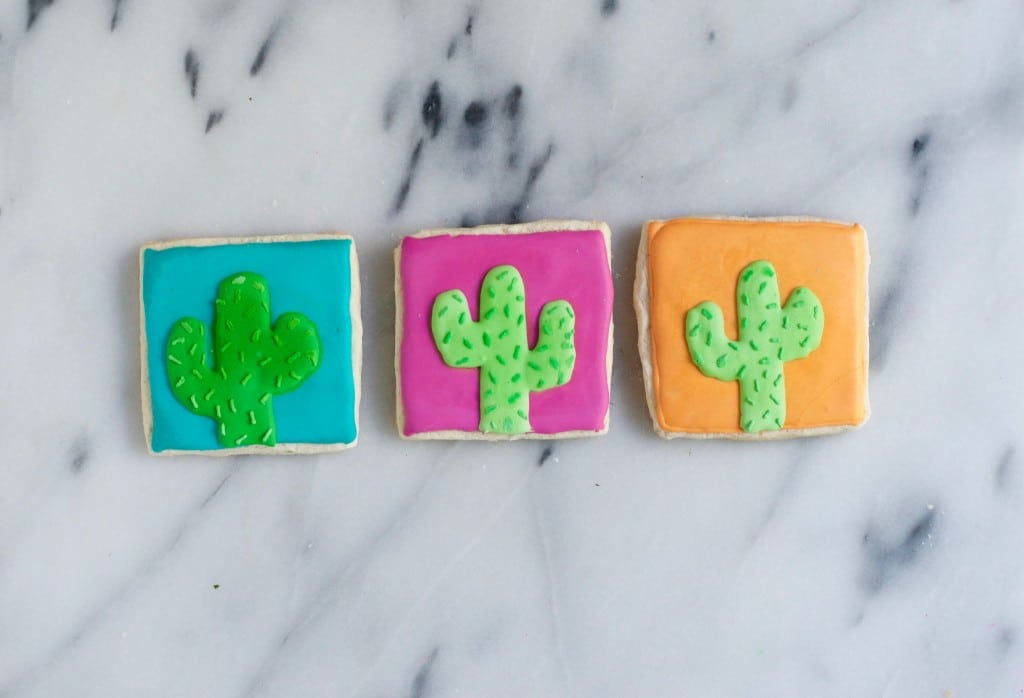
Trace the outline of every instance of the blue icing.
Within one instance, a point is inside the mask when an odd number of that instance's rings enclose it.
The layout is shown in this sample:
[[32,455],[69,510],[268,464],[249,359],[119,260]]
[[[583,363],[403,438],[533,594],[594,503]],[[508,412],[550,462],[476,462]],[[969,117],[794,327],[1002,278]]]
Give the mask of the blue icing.
[[152,447],[155,452],[170,449],[195,450],[219,449],[214,421],[188,412],[171,393],[164,361],[167,338],[173,322],[186,315],[203,320],[211,329],[218,283],[227,276],[242,270],[259,273],[268,280],[273,320],[287,311],[302,312],[317,325],[322,344],[321,366],[295,391],[273,397],[278,443],[351,443],[357,438],[352,344],[350,240],[327,239],[306,241],[217,245],[210,247],[178,247],[162,250],[145,249],[142,293],[145,313],[148,370],[151,387],[153,420]]

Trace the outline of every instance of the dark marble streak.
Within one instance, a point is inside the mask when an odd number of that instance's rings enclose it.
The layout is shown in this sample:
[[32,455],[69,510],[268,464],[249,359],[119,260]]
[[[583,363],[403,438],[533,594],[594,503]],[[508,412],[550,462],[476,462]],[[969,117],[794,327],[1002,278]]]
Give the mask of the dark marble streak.
[[523,98],[523,87],[516,83],[506,94],[503,101],[502,112],[510,123],[509,142],[510,150],[506,160],[508,167],[513,170],[518,167],[519,161],[518,145],[521,126],[521,118]]
[[895,334],[898,316],[902,308],[906,285],[906,271],[909,264],[908,257],[910,252],[906,251],[895,263],[892,277],[883,288],[879,299],[872,303],[870,326],[870,366],[872,370],[880,370],[885,366]]
[[749,545],[752,546],[756,544],[767,528],[787,503],[791,501],[801,484],[809,462],[810,456],[806,450],[798,449],[792,463],[787,466],[773,492],[763,513],[755,525],[750,528]]
[[603,17],[609,17],[615,14],[619,7],[618,0],[601,0],[600,12]]
[[530,198],[537,182],[550,161],[554,151],[554,144],[550,142],[545,151],[533,161],[529,169],[521,194],[508,210],[508,222],[515,223],[522,221],[525,210],[528,206]]
[[188,83],[191,97],[194,99],[197,97],[197,93],[200,69],[200,63],[194,51],[190,48],[186,52],[184,59],[184,70]]
[[402,211],[407,201],[411,187],[421,156],[424,143],[424,138],[419,138],[410,155],[405,175],[396,195],[392,208],[392,214],[396,214]]
[[268,54],[277,37],[280,27],[280,22],[275,22],[271,27],[259,48],[250,67],[250,76],[256,76],[263,69]]
[[209,133],[215,126],[221,122],[224,116],[224,110],[211,110],[208,115],[205,127],[205,133]]
[[995,646],[996,652],[999,658],[1004,658],[1014,646],[1017,640],[1016,633],[1012,627],[1004,626],[997,631],[995,638]]
[[799,86],[796,78],[791,78],[785,82],[780,103],[780,107],[783,112],[788,112],[792,110],[797,100],[800,93]]
[[936,523],[934,508],[927,510],[916,519],[897,542],[887,542],[876,532],[874,527],[870,527],[863,537],[863,544],[865,555],[865,565],[861,580],[862,587],[868,592],[873,594],[881,591],[902,571],[915,562],[929,540]]
[[911,160],[914,161],[920,158],[929,144],[931,139],[931,133],[927,131],[923,132],[912,141],[911,148]]
[[70,460],[69,465],[72,472],[76,474],[82,473],[91,456],[90,442],[86,436],[83,435],[76,439],[70,451]]
[[461,40],[465,39],[467,41],[471,39],[472,35],[475,16],[475,11],[471,9],[468,14],[467,20],[460,34],[455,35],[449,42],[446,52],[446,60],[451,60],[455,55]]
[[[903,242],[902,251],[893,255],[896,259],[891,277],[883,287],[878,300],[872,304],[871,326],[870,361],[873,369],[883,369],[893,341],[904,299],[907,294],[914,250],[914,239],[909,239]],[[912,137],[908,150],[908,168],[913,179],[908,206],[909,216],[913,220],[919,213],[930,184],[928,156],[933,139],[932,131],[925,130]]]
[[857,4],[847,13],[835,22],[823,29],[807,41],[795,52],[794,57],[799,58],[815,49],[819,46],[827,43],[851,24],[861,15],[869,4],[869,0],[863,0]]
[[27,5],[27,19],[26,30],[32,29],[42,12],[50,7],[54,4],[55,0],[28,0]]
[[1004,449],[997,461],[993,475],[993,483],[996,491],[1004,491],[1009,484],[1012,476],[1015,452],[1015,447],[1011,444]]
[[49,675],[60,661],[76,648],[83,639],[92,634],[108,615],[126,600],[141,590],[154,576],[155,569],[177,551],[183,540],[202,523],[202,511],[222,492],[242,457],[235,457],[233,461],[233,468],[172,531],[158,548],[87,612],[74,631],[54,648],[47,652],[29,667],[0,686],[0,697],[17,695],[27,692],[35,683]]
[[113,7],[111,16],[110,31],[113,32],[117,27],[120,21],[121,11],[125,0],[112,0]]
[[713,44],[716,40],[716,33],[714,29],[709,29],[706,36],[706,40],[708,44]]
[[928,187],[929,171],[925,156],[932,137],[930,132],[925,131],[913,139],[910,150],[910,165],[914,178],[909,208],[912,217],[917,216],[920,210],[923,198]]
[[[392,216],[402,211],[407,201],[422,154],[425,138],[436,139],[445,122],[445,112],[439,80],[434,80],[428,88],[420,109],[422,123],[427,132],[427,136],[419,138],[414,146],[409,158],[405,174],[396,194],[392,208]],[[387,128],[394,117],[394,112],[398,104],[385,106],[385,127]],[[396,92],[396,102],[398,97]]]
[[425,698],[430,694],[432,676],[436,660],[439,653],[439,648],[435,647],[421,665],[414,677],[410,689],[409,694],[410,698]]
[[382,119],[383,127],[385,131],[389,131],[393,125],[402,102],[407,92],[407,85],[402,81],[397,81],[389,91],[385,103]]
[[476,100],[468,105],[464,113],[464,120],[467,126],[476,127],[483,125],[486,121],[488,117],[488,108],[483,102]]
[[488,120],[489,112],[488,108],[482,101],[474,100],[466,107],[463,115],[464,129],[459,141],[474,150],[483,146],[486,136],[486,124]]
[[436,138],[444,122],[444,115],[442,99],[439,81],[435,80],[429,87],[421,108],[421,113],[424,126],[428,129],[431,139]]
[[503,111],[508,118],[513,121],[518,121],[522,106],[523,89],[521,85],[515,84],[508,92],[505,97],[503,104]]
[[537,465],[539,467],[543,467],[546,462],[550,459],[553,454],[553,447],[550,445],[545,445],[539,458]]
[[[883,288],[878,300],[872,304],[871,321],[870,361],[873,368],[880,369],[884,367],[895,333],[898,317],[906,292],[912,247],[908,242],[894,264],[892,277]],[[909,202],[909,211],[911,218],[916,217],[920,210],[928,185],[929,173],[927,161],[927,153],[932,140],[932,133],[924,130],[912,139],[909,149],[909,168],[914,179]]]

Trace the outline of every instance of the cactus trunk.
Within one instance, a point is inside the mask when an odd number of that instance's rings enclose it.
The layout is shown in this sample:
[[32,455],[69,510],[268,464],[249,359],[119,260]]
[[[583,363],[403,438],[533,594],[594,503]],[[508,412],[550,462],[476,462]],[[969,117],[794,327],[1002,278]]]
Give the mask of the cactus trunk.
[[786,417],[785,388],[782,362],[774,361],[762,367],[752,375],[748,375],[738,379],[741,397],[740,412],[740,424],[744,431],[753,432],[781,429]]
[[493,367],[489,368],[485,365],[481,370],[480,382],[481,410],[480,430],[485,432],[511,434],[527,433],[532,429],[529,420],[529,392],[524,390],[516,391],[512,386],[498,386],[494,378]]
[[195,414],[213,419],[217,424],[217,440],[222,447],[273,446],[277,441],[272,396],[296,389],[319,367],[321,344],[315,326],[307,317],[298,313],[285,313],[271,326],[270,297],[266,280],[256,273],[239,272],[221,281],[215,303],[214,340],[212,350],[215,360],[213,369],[207,366],[207,333],[204,323],[194,318],[182,318],[172,326],[167,345],[166,362],[172,392],[181,404]]
[[784,306],[780,306],[780,296],[775,270],[768,261],[756,261],[744,268],[737,282],[736,299],[739,336],[735,342],[725,335],[723,314],[719,306],[711,302],[704,302],[689,310],[685,319],[685,338],[692,359],[703,375],[725,381],[738,381],[740,393],[740,428],[751,433],[783,429],[786,417],[784,364],[789,361],[804,358],[819,346],[824,329],[824,312],[818,299],[812,291],[801,286],[793,290]]
[[251,395],[240,395],[236,398],[229,399],[225,405],[218,405],[221,414],[216,417],[218,424],[218,441],[225,447],[260,444],[268,444],[273,436],[276,442],[275,425],[271,400],[267,400],[265,404],[259,402],[259,396]]
[[474,322],[470,316],[467,299],[461,291],[451,290],[438,295],[433,306],[431,322],[432,335],[444,362],[453,368],[480,368],[480,432],[512,435],[533,431],[529,419],[529,394],[563,385],[570,380],[575,360],[574,336],[575,318],[571,307],[564,299],[546,303],[540,312],[538,340],[534,348],[529,350],[526,327],[525,294],[521,275],[514,267],[505,265],[492,268],[485,276],[480,293],[480,321]]

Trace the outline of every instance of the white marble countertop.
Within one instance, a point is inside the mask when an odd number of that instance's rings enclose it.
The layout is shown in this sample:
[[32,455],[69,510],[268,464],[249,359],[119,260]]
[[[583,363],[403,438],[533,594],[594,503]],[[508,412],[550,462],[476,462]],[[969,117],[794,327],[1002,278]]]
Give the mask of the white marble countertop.
[[[0,4],[0,442],[0,696],[1012,696],[1024,691],[1024,383],[1020,293],[1024,235],[1024,8],[1019,2],[653,2],[649,0],[478,2],[275,0],[14,0]],[[630,298],[636,247],[643,219],[702,213],[820,216],[860,221],[870,233],[873,418],[863,430],[840,436],[771,444],[661,441],[646,416]],[[366,354],[360,445],[352,452],[314,457],[208,459],[148,457],[140,417],[136,254],[143,241],[172,237],[340,230],[357,235],[361,260]],[[612,226],[617,296],[611,433],[605,438],[553,443],[409,443],[394,428],[392,247],[420,227],[544,217],[602,218]]]

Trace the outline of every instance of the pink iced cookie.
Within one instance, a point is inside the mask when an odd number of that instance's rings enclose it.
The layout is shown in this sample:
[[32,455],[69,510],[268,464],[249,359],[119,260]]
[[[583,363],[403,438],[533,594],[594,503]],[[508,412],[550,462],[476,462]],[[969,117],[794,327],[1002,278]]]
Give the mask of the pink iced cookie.
[[608,426],[613,288],[610,266],[609,231],[604,223],[579,221],[542,221],[528,224],[430,230],[405,238],[396,250],[396,316],[397,415],[399,432],[405,438],[496,439],[590,436],[606,433]]

